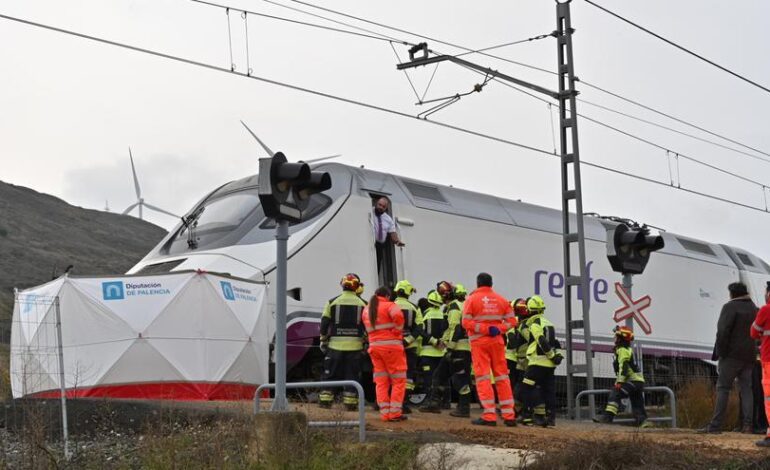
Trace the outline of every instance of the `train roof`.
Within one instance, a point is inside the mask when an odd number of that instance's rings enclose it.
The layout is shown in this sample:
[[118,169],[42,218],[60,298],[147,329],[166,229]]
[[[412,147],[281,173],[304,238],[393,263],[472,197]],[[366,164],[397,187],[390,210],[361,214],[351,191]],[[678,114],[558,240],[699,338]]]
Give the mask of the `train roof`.
[[[558,234],[562,234],[562,215],[560,210],[528,203],[517,200],[513,200],[393,174],[331,162],[327,162],[313,166],[338,175],[350,172],[353,178],[352,191],[364,195],[385,195],[397,204],[408,204],[419,208]],[[663,253],[697,259],[702,261],[731,266],[736,265],[740,268],[770,274],[770,266],[762,259],[742,249],[727,246],[669,232],[661,232],[665,242]],[[585,235],[587,239],[605,242],[607,230],[613,228],[617,222],[594,216],[584,216]],[[575,215],[570,213],[571,225],[575,224]]]

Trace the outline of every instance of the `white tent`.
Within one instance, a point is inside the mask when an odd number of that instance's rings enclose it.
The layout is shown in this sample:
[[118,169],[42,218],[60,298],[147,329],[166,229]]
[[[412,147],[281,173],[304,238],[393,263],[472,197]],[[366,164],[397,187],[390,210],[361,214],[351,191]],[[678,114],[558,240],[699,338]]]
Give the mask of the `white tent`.
[[148,276],[123,276],[107,278],[82,278],[65,276],[35,288],[17,292],[14,308],[11,344],[11,376],[13,396],[51,397],[60,394],[59,344],[57,338],[55,298],[60,309],[64,380],[68,397],[106,397],[199,400],[242,399],[251,398],[257,385],[268,382],[269,314],[266,309],[266,284],[209,273],[189,271]]

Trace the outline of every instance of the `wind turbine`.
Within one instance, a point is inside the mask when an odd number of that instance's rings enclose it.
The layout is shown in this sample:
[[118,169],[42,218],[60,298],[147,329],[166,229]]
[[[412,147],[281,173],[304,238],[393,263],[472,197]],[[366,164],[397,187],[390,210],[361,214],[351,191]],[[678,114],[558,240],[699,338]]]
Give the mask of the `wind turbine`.
[[[241,120],[240,122],[246,129],[257,141],[263,148],[268,154],[271,158],[274,154],[258,136]],[[302,160],[306,163],[314,163],[331,159],[337,158],[343,156],[340,154],[337,154],[329,156],[323,157],[307,160]]]
[[138,207],[138,212],[139,218],[143,220],[143,208],[146,207],[146,208],[178,219],[179,216],[145,202],[142,196],[141,191],[136,172],[131,150],[129,146],[129,155],[137,199],[135,203],[126,208],[122,213],[122,215],[126,215],[136,207]]

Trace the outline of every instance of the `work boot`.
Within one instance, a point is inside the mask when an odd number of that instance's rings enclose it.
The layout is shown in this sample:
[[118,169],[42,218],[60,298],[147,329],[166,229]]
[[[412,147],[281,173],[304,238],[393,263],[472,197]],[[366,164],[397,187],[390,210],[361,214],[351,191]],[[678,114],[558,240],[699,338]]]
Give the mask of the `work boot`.
[[400,422],[408,420],[408,417],[401,415],[400,416],[394,417],[389,418],[389,421],[392,422]]
[[458,401],[457,407],[452,411],[450,412],[450,416],[457,417],[465,418],[470,417],[470,394],[465,395],[460,395]]
[[441,413],[441,405],[435,401],[430,400],[425,404],[419,407],[418,409],[420,412],[431,413]]
[[755,442],[755,445],[759,447],[769,447],[770,449],[770,436],[768,436],[763,439]]
[[343,405],[346,411],[357,411],[358,409],[358,404],[347,403]]
[[646,419],[638,426],[643,429],[654,428],[655,426],[653,422],[649,420]]
[[402,414],[410,414],[413,412],[407,403],[408,402],[404,402],[402,405]]
[[547,427],[547,421],[545,415],[535,414],[534,416],[533,423],[534,425],[542,427]]
[[721,430],[714,428],[709,425],[705,426],[707,427],[701,428],[696,430],[696,433],[703,434],[721,434]]
[[493,427],[497,425],[496,421],[487,421],[482,418],[477,418],[473,420],[472,419],[471,424],[475,425],[484,426],[489,426]]
[[515,419],[512,419],[508,420],[504,420],[504,425],[507,427],[516,427],[517,425],[517,423]]
[[614,415],[610,413],[602,412],[592,419],[595,423],[606,424],[610,424],[612,423],[614,419]]
[[320,408],[325,409],[330,409],[332,406],[332,402],[328,401],[319,401],[318,404]]
[[555,416],[556,415],[548,413],[546,419],[546,425],[549,427],[555,427],[556,425],[556,421]]

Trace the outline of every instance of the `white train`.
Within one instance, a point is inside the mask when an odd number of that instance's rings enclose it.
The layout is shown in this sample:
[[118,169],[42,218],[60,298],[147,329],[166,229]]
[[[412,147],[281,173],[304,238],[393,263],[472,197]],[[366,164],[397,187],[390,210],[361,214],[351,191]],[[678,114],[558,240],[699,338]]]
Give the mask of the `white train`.
[[[392,201],[392,213],[406,246],[392,253],[393,269],[390,278],[408,278],[423,295],[440,280],[460,282],[472,289],[477,272],[484,271],[493,274],[496,290],[511,298],[540,294],[547,303],[547,315],[564,334],[564,279],[562,274],[561,215],[558,210],[335,163],[320,163],[314,168],[332,173],[333,189],[312,197],[312,219],[290,227],[288,288],[301,288],[301,300],[288,299],[288,329],[289,361],[294,377],[311,376],[319,354],[316,349],[321,311],[326,301],[339,291],[338,282],[343,273],[359,273],[369,292],[379,283],[371,222],[373,199],[385,195]],[[634,298],[650,295],[653,305],[644,312],[652,328],[651,334],[637,333],[646,357],[665,369],[682,358],[710,360],[720,308],[727,299],[727,284],[739,280],[746,283],[756,303],[762,302],[765,282],[770,280],[770,264],[745,250],[664,232],[665,249],[654,253],[644,275],[634,277]],[[198,224],[192,231],[181,223],[128,273],[150,274],[177,270],[198,269],[273,283],[275,274],[274,224],[264,217],[257,194],[257,175],[225,184],[201,200],[187,215]],[[612,287],[621,277],[612,271],[606,258],[606,231],[616,223],[596,217],[585,217],[585,225],[591,311],[592,337],[599,356],[610,352],[614,310],[622,306]],[[274,311],[275,292],[271,290],[269,304]],[[580,306],[575,300],[574,311],[579,312]],[[596,374],[607,373],[607,366]]]

